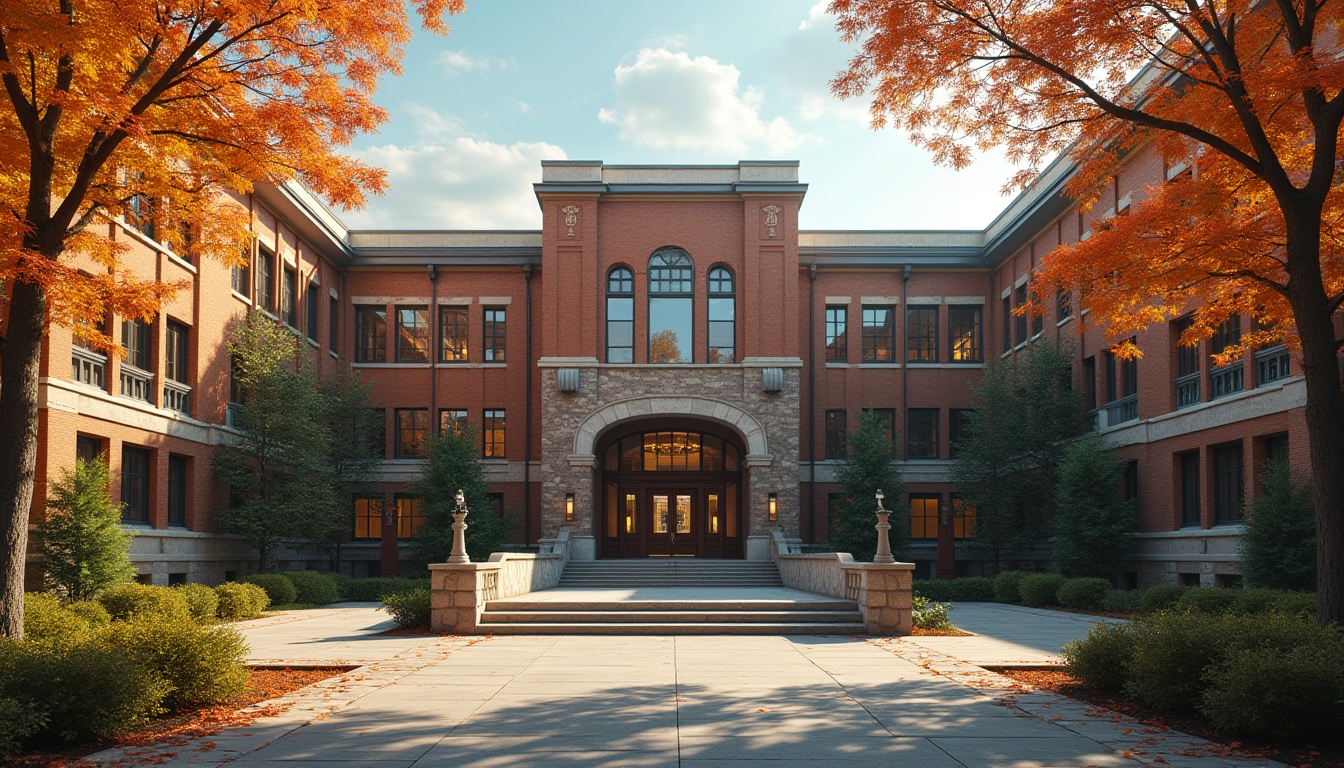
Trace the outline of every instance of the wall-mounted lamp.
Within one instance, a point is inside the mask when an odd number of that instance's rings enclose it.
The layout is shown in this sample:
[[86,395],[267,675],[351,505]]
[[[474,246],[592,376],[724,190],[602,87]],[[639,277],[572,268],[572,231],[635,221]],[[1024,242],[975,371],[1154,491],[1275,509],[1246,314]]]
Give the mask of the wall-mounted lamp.
[[778,498],[776,493],[768,493],[768,521],[775,522],[778,520]]
[[574,493],[566,493],[565,498],[565,522],[574,522],[574,517],[575,497]]

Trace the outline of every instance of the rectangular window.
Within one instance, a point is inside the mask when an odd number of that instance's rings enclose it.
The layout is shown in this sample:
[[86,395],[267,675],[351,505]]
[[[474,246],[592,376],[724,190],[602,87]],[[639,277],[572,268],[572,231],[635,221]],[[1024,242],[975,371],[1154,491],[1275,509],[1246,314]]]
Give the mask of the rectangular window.
[[1138,378],[1138,370],[1137,372],[1138,360],[1135,356],[1120,361],[1120,386],[1122,394],[1125,397],[1137,394]]
[[145,449],[123,444],[122,453],[121,482],[122,520],[126,522],[149,523],[149,506],[150,488],[149,484],[150,466],[150,452]]
[[[1014,315],[1014,335],[1016,343],[1021,344],[1028,340],[1028,316],[1024,313]],[[1023,307],[1027,301],[1027,287],[1025,283],[1016,288],[1014,292],[1014,310]]]
[[1113,402],[1119,398],[1117,384],[1117,375],[1119,362],[1117,357],[1112,351],[1105,351],[1105,395],[1107,403]]
[[862,346],[862,362],[895,363],[895,345],[894,306],[865,306],[862,310],[861,342]]
[[297,271],[286,267],[283,271],[282,292],[282,318],[284,323],[292,328],[298,328],[297,313],[297,301],[298,297],[297,282]]
[[505,410],[484,410],[483,434],[483,457],[488,458],[505,458],[505,431],[506,423]]
[[255,306],[270,312],[274,312],[274,280],[275,256],[273,252],[264,247],[260,247],[256,260],[256,276],[254,291]]
[[506,362],[506,309],[502,307],[486,307],[484,311],[484,362]]
[[424,521],[422,502],[421,498],[397,494],[395,499],[397,519],[398,538],[407,538],[415,536]]
[[397,422],[395,455],[399,457],[422,457],[426,455],[429,434],[428,409],[395,409],[395,417]]
[[938,362],[938,307],[909,307],[906,311],[907,360],[919,362]]
[[[1031,323],[1031,337],[1034,338],[1042,334],[1044,330],[1044,314],[1041,312],[1036,312],[1031,315],[1030,325]],[[1033,300],[1038,299],[1033,292]]]
[[1214,332],[1210,340],[1210,355],[1220,355],[1229,347],[1240,345],[1241,338],[1241,317],[1232,317],[1220,325]]
[[1177,376],[1175,380],[1176,398],[1176,407],[1180,408],[1201,402],[1201,364],[1199,343],[1185,345],[1181,343],[1182,335],[1193,326],[1194,319],[1188,317],[1173,322],[1173,331],[1175,346]]
[[1214,510],[1216,523],[1239,522],[1244,518],[1243,506],[1244,497],[1242,445],[1238,444],[1213,448],[1214,480]]
[[949,359],[953,362],[981,362],[983,358],[982,353],[982,306],[949,306],[949,342],[950,350]]
[[339,328],[339,306],[337,297],[329,297],[329,315],[328,322],[329,330],[328,345],[330,350],[335,353],[338,352]]
[[1198,450],[1179,454],[1180,470],[1181,526],[1186,527],[1198,527],[1201,523],[1200,498],[1200,459]]
[[468,427],[468,414],[466,410],[458,409],[442,409],[438,412],[440,416],[439,429],[440,436],[447,435],[451,431],[456,434],[460,434]]
[[81,434],[77,435],[76,448],[76,458],[88,462],[103,460],[104,449],[102,439],[97,437]]
[[153,198],[143,194],[138,194],[131,197],[127,205],[125,219],[129,226],[151,240],[156,239],[155,207]]
[[396,360],[400,363],[429,363],[430,328],[428,307],[422,306],[399,306],[395,308],[397,345],[396,352]]
[[[1272,462],[1276,461],[1287,462],[1289,459],[1289,437],[1287,434],[1265,437],[1265,444],[1266,462]],[[84,439],[82,435],[80,439]]]
[[954,459],[958,456],[960,442],[965,437],[970,415],[974,411],[971,409],[949,409],[949,457]]
[[619,296],[607,298],[606,340],[607,344],[607,363],[633,363],[633,353],[634,301],[633,297]]
[[708,297],[708,341],[707,362],[711,364],[726,364],[735,362],[735,298],[731,296]]
[[122,364],[133,366],[143,371],[150,371],[152,367],[151,358],[151,344],[150,325],[143,320],[138,318],[122,321],[122,344],[126,351],[126,356]]
[[1089,356],[1083,360],[1083,383],[1084,405],[1089,410],[1094,410],[1097,406],[1097,373],[1095,356]]
[[1061,322],[1071,317],[1073,312],[1072,301],[1072,291],[1060,291],[1057,295],[1057,320]]
[[355,508],[354,515],[354,539],[381,539],[381,534],[384,500],[382,496],[359,496],[354,499]]
[[468,306],[441,306],[439,310],[440,320],[440,362],[466,362],[468,358]]
[[893,442],[896,435],[896,413],[895,409],[882,408],[880,409],[864,409],[868,412],[872,413],[878,422],[882,427],[884,435],[889,442]]
[[907,431],[906,460],[927,459],[935,459],[939,458],[938,409],[911,408],[907,410]]
[[1139,469],[1137,460],[1131,460],[1126,463],[1122,480],[1122,500],[1128,502],[1133,502],[1137,504],[1139,497]]
[[170,319],[166,324],[166,345],[165,374],[167,379],[183,384],[189,384],[188,361],[188,327]]
[[910,499],[911,521],[911,529],[910,538],[915,539],[936,539],[938,535],[938,528],[939,508],[941,499],[940,495],[911,495]]
[[187,499],[188,457],[170,454],[168,464],[168,525],[173,526],[185,526],[187,517]]
[[839,460],[845,458],[847,437],[846,410],[827,410],[824,415],[824,456],[826,460]]
[[240,262],[236,262],[231,265],[231,288],[233,292],[246,297],[250,297],[251,283],[251,255],[249,249],[244,249],[241,255]]
[[319,286],[315,283],[310,283],[306,290],[305,302],[306,320],[305,329],[309,340],[318,342],[319,305]]
[[847,362],[847,307],[841,306],[827,306],[825,310],[825,347],[826,351],[825,360],[829,362]]
[[954,531],[954,538],[959,539],[973,538],[975,533],[976,510],[970,503],[958,494],[952,494],[951,498],[952,516]]
[[1002,351],[1006,353],[1012,350],[1012,308],[1010,295],[1002,298]]
[[357,305],[355,309],[355,328],[356,340],[355,363],[386,363],[386,311],[384,307],[373,305]]

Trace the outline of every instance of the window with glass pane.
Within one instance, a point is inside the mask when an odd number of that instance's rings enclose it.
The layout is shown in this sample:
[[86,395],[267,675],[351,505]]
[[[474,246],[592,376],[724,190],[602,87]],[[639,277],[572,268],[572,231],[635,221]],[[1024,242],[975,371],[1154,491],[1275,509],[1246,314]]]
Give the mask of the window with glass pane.
[[657,251],[650,257],[648,282],[649,286],[649,362],[655,364],[688,363],[692,360],[693,318],[693,262],[687,253],[679,248],[665,248]]
[[329,331],[328,346],[332,352],[338,352],[339,328],[339,308],[338,299],[334,296],[329,298]]
[[76,458],[83,461],[90,462],[102,460],[104,451],[102,438],[82,434],[77,436],[76,447]]
[[1137,394],[1138,376],[1138,359],[1134,357],[1130,357],[1122,360],[1120,366],[1121,388],[1122,394],[1126,397]]
[[911,408],[907,410],[907,460],[922,459],[938,459],[938,409]]
[[467,362],[469,345],[468,306],[439,306],[440,353],[439,362]]
[[950,306],[948,313],[950,357],[951,362],[982,362],[982,306]]
[[954,530],[954,538],[960,539],[973,538],[975,534],[976,509],[969,502],[958,494],[951,494],[951,507]]
[[[1040,312],[1034,312],[1031,316],[1031,335],[1033,338],[1043,333],[1044,327],[1044,314]],[[1033,290],[1032,297],[1033,301],[1037,301],[1038,299]]]
[[939,508],[941,497],[937,495],[911,495],[910,499],[911,519],[911,531],[910,538],[915,539],[936,539],[938,534],[938,526]]
[[169,320],[166,325],[166,345],[165,374],[168,379],[183,384],[189,384],[188,359],[188,330],[186,326],[175,321]]
[[424,521],[422,499],[398,494],[395,498],[397,518],[398,538],[409,538],[415,536],[418,530]]
[[1287,462],[1289,459],[1289,437],[1287,434],[1265,437],[1265,444],[1266,462],[1273,462],[1278,461]]
[[421,457],[426,455],[429,435],[428,409],[396,409],[395,414],[397,423],[396,444],[395,452],[398,457]]
[[250,250],[244,249],[241,256],[241,261],[231,264],[231,287],[232,291],[246,297],[250,296],[251,286]]
[[1180,482],[1181,526],[1197,526],[1201,525],[1200,500],[1200,462],[1198,450],[1179,454]]
[[353,539],[381,539],[381,530],[383,523],[383,511],[384,499],[380,496],[359,496],[354,499],[355,506]]
[[275,258],[274,253],[265,247],[261,247],[258,252],[256,263],[256,276],[254,291],[255,305],[259,308],[269,311],[274,311],[274,278]]
[[387,327],[385,307],[373,305],[356,305],[355,310],[355,332],[356,338],[355,363],[381,363],[386,362]]
[[894,306],[864,306],[862,310],[862,338],[862,362],[895,362],[895,345]]
[[618,266],[609,271],[607,287],[606,340],[608,363],[633,363],[634,333],[634,280],[632,270],[623,266]]
[[297,328],[297,271],[286,267],[283,271],[282,290],[282,320],[291,327]]
[[450,431],[457,434],[461,434],[468,426],[468,415],[466,410],[462,409],[441,409],[439,413],[440,415],[439,432],[441,436],[449,434]]
[[168,524],[175,526],[185,526],[187,511],[187,490],[188,460],[186,456],[170,455],[168,466]]
[[934,306],[927,307],[917,306],[908,308],[906,312],[907,360],[915,362],[936,362],[938,358],[937,340],[938,336],[938,308]]
[[966,435],[972,409],[950,409],[949,414],[949,458],[956,458],[959,452],[959,444]]
[[1005,296],[1002,300],[1002,317],[1001,321],[1002,333],[1002,351],[1006,353],[1012,349],[1012,314],[1011,297]]
[[1214,478],[1214,502],[1215,522],[1221,523],[1241,521],[1244,517],[1243,506],[1244,501],[1243,458],[1241,444],[1213,448]]
[[735,295],[733,273],[727,267],[714,267],[708,273],[708,350],[707,363],[735,363]]
[[484,362],[506,362],[506,309],[502,307],[486,307],[484,311]]
[[[1028,317],[1024,314],[1019,314],[1014,316],[1014,335],[1016,343],[1024,343],[1028,338]],[[1014,309],[1020,308],[1026,304],[1027,300],[1027,286],[1024,284],[1015,288],[1014,295]]]
[[824,457],[828,460],[837,460],[845,458],[845,450],[847,438],[847,415],[845,410],[826,410],[824,417]]
[[1194,324],[1194,318],[1188,317],[1174,322],[1174,331],[1177,347],[1177,376],[1183,376],[1195,374],[1200,371],[1200,359],[1198,342],[1188,345],[1182,344],[1181,338]]
[[826,362],[847,362],[847,307],[839,306],[828,306],[825,310],[825,336]]
[[487,458],[505,458],[505,429],[506,423],[505,410],[484,410],[484,417],[482,434],[483,440],[483,456]]
[[154,199],[146,195],[138,194],[131,197],[127,205],[125,219],[132,228],[151,239],[156,239],[156,228]]
[[122,516],[123,521],[145,523],[149,523],[149,482],[150,452],[145,449],[123,444],[121,475],[121,500],[123,505]]
[[305,302],[306,318],[305,330],[309,339],[315,342],[318,340],[319,304],[318,294],[319,290],[317,283],[310,283],[306,290]]
[[1057,295],[1057,320],[1062,321],[1071,317],[1073,312],[1072,300],[1073,298],[1071,291],[1060,291]]
[[397,306],[396,313],[397,362],[406,363],[429,363],[429,353],[430,333],[428,308],[424,306]]
[[121,342],[126,351],[126,355],[123,364],[131,365],[145,371],[151,370],[151,346],[150,325],[143,320],[138,319],[122,321],[122,337]]
[[871,413],[875,419],[882,428],[883,434],[888,441],[894,441],[896,434],[896,410],[889,408],[878,408],[874,409],[865,409],[865,413]]
[[1240,345],[1241,338],[1241,317],[1233,317],[1224,322],[1215,330],[1210,341],[1210,355],[1220,355],[1229,347]]

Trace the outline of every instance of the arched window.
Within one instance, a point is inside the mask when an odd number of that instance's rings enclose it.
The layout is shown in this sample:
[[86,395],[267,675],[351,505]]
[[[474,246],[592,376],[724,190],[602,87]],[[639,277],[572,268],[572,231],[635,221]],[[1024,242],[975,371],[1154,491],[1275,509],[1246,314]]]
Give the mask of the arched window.
[[714,266],[708,272],[708,346],[707,363],[735,363],[735,294],[734,277],[732,272],[727,266]]
[[609,271],[607,286],[606,338],[608,363],[633,363],[634,289],[634,280],[632,271],[624,266],[616,266]]
[[669,246],[654,252],[649,261],[649,310],[648,333],[650,363],[690,363],[693,335],[693,262],[685,250]]

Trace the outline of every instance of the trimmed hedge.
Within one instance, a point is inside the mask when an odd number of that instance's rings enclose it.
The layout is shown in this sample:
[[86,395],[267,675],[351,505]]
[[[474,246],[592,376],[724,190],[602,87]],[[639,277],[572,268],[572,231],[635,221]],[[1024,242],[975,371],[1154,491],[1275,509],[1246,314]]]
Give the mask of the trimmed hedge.
[[187,601],[191,617],[198,623],[209,623],[215,621],[218,610],[219,599],[214,589],[202,584],[191,583],[174,586]]
[[993,602],[995,598],[993,579],[977,577],[968,577],[951,580],[952,602]]
[[419,589],[413,592],[390,595],[383,600],[385,609],[392,615],[393,621],[403,628],[428,627],[431,622],[431,589]]
[[1015,603],[1021,602],[1021,595],[1019,589],[1021,580],[1027,576],[1031,575],[1030,572],[1020,571],[1004,571],[995,576],[993,582],[994,595],[996,602]]
[[952,598],[952,592],[951,581],[945,580],[917,580],[912,582],[912,595],[924,597],[929,600],[940,602],[950,602]]
[[1102,608],[1107,591],[1111,589],[1108,580],[1098,578],[1073,578],[1065,581],[1058,587],[1057,594],[1059,604],[1063,607],[1078,610],[1098,610]]
[[247,671],[243,663],[247,652],[247,645],[236,631],[224,625],[204,627],[187,618],[145,614],[123,622],[115,622],[102,632],[101,638],[112,647],[118,648],[148,672],[168,684],[162,704],[170,709],[225,701],[243,692],[247,679]]
[[1138,611],[1141,607],[1141,601],[1144,593],[1140,590],[1130,590],[1108,589],[1103,597],[1102,609],[1109,612]]
[[1058,604],[1058,591],[1065,581],[1064,577],[1054,574],[1038,573],[1024,577],[1019,584],[1019,590],[1023,603],[1028,606],[1039,607],[1051,606]]
[[260,615],[269,604],[269,597],[262,588],[254,584],[234,582],[227,582],[216,587],[215,592],[218,599],[217,617],[224,620],[238,620],[252,618]]
[[1344,645],[1318,643],[1275,652],[1261,649],[1242,649],[1231,652],[1221,662],[1205,673],[1206,689],[1201,697],[1199,708],[1217,728],[1260,737],[1306,737],[1315,734],[1339,734],[1344,727]]
[[1141,608],[1145,611],[1156,611],[1173,607],[1183,594],[1190,588],[1177,585],[1161,585],[1147,589],[1141,599]]
[[110,588],[99,595],[98,599],[114,621],[125,620],[135,616],[156,614],[174,617],[190,618],[190,609],[187,600],[180,591],[164,586],[158,586],[135,583],[127,583]]
[[351,579],[344,586],[343,597],[350,601],[373,602],[381,602],[388,596],[413,592],[419,589],[430,589],[430,579],[414,579],[393,577],[391,578],[375,578]]
[[1178,599],[1174,607],[1178,610],[1190,610],[1208,614],[1220,614],[1228,612],[1236,604],[1238,596],[1238,590],[1222,588],[1191,588]]
[[1117,692],[1124,688],[1128,668],[1134,656],[1137,635],[1127,623],[1103,623],[1092,626],[1082,641],[1071,641],[1064,646],[1062,655],[1069,673],[1088,686],[1102,691]]
[[94,627],[89,620],[70,610],[57,598],[49,593],[24,593],[24,610],[23,625],[25,641],[48,645],[68,645],[87,637]]
[[279,605],[297,602],[297,590],[294,582],[281,573],[258,573],[244,576],[239,581],[246,584],[252,584],[261,588],[266,592],[270,605]]
[[[285,602],[295,602],[314,605],[324,605],[339,601],[340,593],[338,582],[330,574],[314,571],[288,571],[280,574],[292,583],[296,592],[295,599]],[[278,602],[272,599],[272,604]]]

